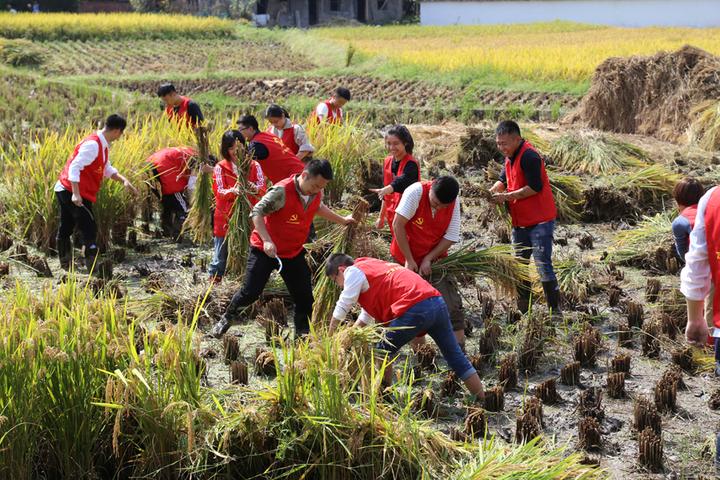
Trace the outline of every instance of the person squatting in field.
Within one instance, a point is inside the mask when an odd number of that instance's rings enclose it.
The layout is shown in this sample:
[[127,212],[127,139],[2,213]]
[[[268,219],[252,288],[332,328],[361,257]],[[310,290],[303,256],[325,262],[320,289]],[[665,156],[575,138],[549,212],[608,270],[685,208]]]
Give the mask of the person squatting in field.
[[[332,254],[325,265],[325,272],[342,290],[334,310],[329,329],[331,335],[356,303],[360,303],[361,311],[354,325],[363,326],[375,321],[388,328],[385,339],[377,345],[377,349],[391,358],[397,354],[401,347],[420,335],[428,334],[435,342],[446,361],[471,393],[480,401],[484,395],[483,386],[478,374],[461,349],[453,332],[447,307],[440,292],[418,274],[398,264],[367,257],[354,259],[346,254]],[[389,364],[384,370],[384,383],[389,386],[392,382],[393,370]]]
[[174,85],[170,83],[165,83],[158,88],[157,95],[163,100],[166,114],[169,120],[178,122],[178,125],[186,125],[192,127],[196,127],[202,123],[204,119],[202,112],[198,104],[188,97],[179,95]]
[[[220,151],[222,159],[213,167],[213,188],[216,204],[213,219],[214,253],[208,272],[212,282],[219,283],[224,275],[227,263],[228,253],[228,246],[226,240],[229,222],[236,201],[240,193],[238,175],[238,155],[241,136],[237,130],[229,130],[222,135]],[[267,188],[262,169],[257,161],[250,160],[246,181],[251,192],[246,198],[253,207],[266,192]],[[248,237],[251,232],[247,232]]]
[[88,270],[92,270],[98,255],[97,238],[97,225],[92,210],[104,178],[108,178],[121,183],[134,194],[139,193],[130,181],[118,172],[111,164],[109,158],[109,149],[111,144],[122,136],[127,124],[124,118],[113,113],[106,120],[103,129],[89,135],[78,143],[68,158],[54,189],[59,208],[60,221],[57,236],[57,248],[61,267],[66,270],[71,269],[72,253],[71,237],[76,226],[79,228],[84,245],[85,264]]
[[337,87],[329,99],[317,105],[313,113],[314,122],[320,123],[325,122],[333,124],[342,124],[344,121],[344,115],[343,108],[351,99],[351,94],[350,90],[344,87]]
[[[505,155],[505,163],[499,179],[490,190],[496,203],[508,205],[512,222],[512,238],[518,256],[527,259],[532,255],[539,272],[547,304],[554,318],[562,317],[559,302],[559,288],[552,262],[552,251],[555,221],[557,214],[556,207],[543,159],[531,144],[522,137],[518,124],[513,121],[503,121],[496,127],[496,140],[498,149]],[[530,281],[525,281],[518,289],[518,309],[526,314],[530,308],[531,286]]]
[[385,135],[385,144],[389,154],[385,159],[383,165],[383,187],[379,189],[370,189],[370,191],[377,194],[381,201],[381,208],[376,227],[382,230],[386,221],[392,231],[395,212],[404,191],[411,185],[421,180],[419,163],[412,155],[414,147],[414,141],[408,129],[402,125],[395,125]]
[[309,140],[306,132],[302,125],[296,124],[291,121],[290,116],[286,109],[276,104],[270,104],[265,111],[265,117],[270,124],[266,132],[274,135],[282,140],[286,147],[302,161],[306,161],[311,157],[315,150]]
[[353,216],[341,217],[322,202],[323,190],[333,178],[332,167],[327,160],[311,159],[300,174],[293,175],[276,183],[253,208],[252,215],[254,230],[251,236],[251,246],[243,286],[233,297],[220,319],[213,328],[212,334],[218,338],[226,332],[239,310],[252,304],[259,298],[267,283],[273,270],[278,269],[295,305],[294,320],[296,336],[309,334],[309,322],[314,301],[312,289],[312,273],[306,261],[304,244],[309,234],[311,225],[316,214],[329,221],[343,226],[354,222]]

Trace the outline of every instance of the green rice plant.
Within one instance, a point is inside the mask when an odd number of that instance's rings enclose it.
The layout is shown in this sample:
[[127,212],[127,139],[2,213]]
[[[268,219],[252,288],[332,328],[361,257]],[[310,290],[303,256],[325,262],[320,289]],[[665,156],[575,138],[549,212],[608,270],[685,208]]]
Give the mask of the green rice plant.
[[569,133],[562,136],[553,143],[549,155],[558,166],[564,169],[578,173],[603,174],[626,170],[628,168],[641,166],[643,162],[647,160],[647,155],[643,150],[626,142],[617,140],[605,134],[587,131],[583,131],[576,133]]
[[494,438],[483,441],[480,446],[478,453],[465,463],[455,472],[449,478],[453,480],[475,480],[487,478],[502,480],[518,479],[577,480],[604,479],[609,478],[608,474],[596,466],[584,464],[582,453],[569,453],[567,446],[558,446],[538,437],[522,445],[503,445]]
[[720,150],[720,101],[712,100],[700,104],[693,108],[691,112],[693,119],[688,131],[691,142],[695,143],[706,150],[713,151]]
[[616,235],[611,246],[608,250],[607,261],[628,265],[643,265],[660,245],[665,245],[672,242],[672,221],[678,213],[674,210],[669,210],[652,216],[644,216],[641,222],[636,227],[622,231]]
[[547,172],[557,209],[558,220],[570,223],[575,223],[580,221],[583,201],[583,182],[579,177],[571,175],[566,175],[548,168]]
[[0,40],[0,60],[9,65],[16,67],[36,67],[44,63],[45,59],[45,51],[39,46],[30,41],[22,39],[12,40],[3,40]]
[[557,260],[553,262],[559,287],[563,294],[570,296],[579,303],[583,303],[587,301],[592,286],[597,275],[590,262],[581,261],[575,258],[569,258],[561,260]]
[[324,191],[327,204],[340,202],[344,193],[363,193],[364,187],[362,183],[363,171],[369,171],[371,161],[380,156],[382,146],[380,142],[372,138],[365,129],[361,128],[362,120],[358,117],[346,118],[343,124],[309,122],[307,126],[307,133],[310,141],[316,148],[315,157],[328,160],[332,165],[334,177]]
[[667,168],[659,164],[651,164],[638,169],[631,170],[609,177],[608,181],[613,188],[627,192],[630,196],[644,203],[656,202],[670,195],[674,187],[681,178],[681,175],[670,172]]
[[529,275],[526,263],[514,255],[513,247],[509,245],[497,245],[485,248],[478,248],[477,243],[467,243],[452,251],[447,257],[437,260],[432,266],[433,275],[451,275],[461,277],[468,277],[483,276],[492,282],[501,291],[511,295],[515,295],[518,287],[522,282],[529,281]]
[[[182,228],[182,233],[189,233],[193,241],[197,244],[206,244],[211,241],[213,236],[212,221],[212,209],[214,202],[211,173],[201,172],[198,176],[197,184],[194,191],[190,209]],[[195,133],[197,141],[199,161],[203,163],[209,163],[209,139],[207,127],[202,126],[195,128]]]

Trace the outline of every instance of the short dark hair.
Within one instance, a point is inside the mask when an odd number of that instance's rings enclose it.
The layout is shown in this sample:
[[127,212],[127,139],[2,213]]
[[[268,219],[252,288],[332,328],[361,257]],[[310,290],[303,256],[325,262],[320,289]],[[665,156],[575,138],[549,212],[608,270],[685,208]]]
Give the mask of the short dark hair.
[[281,117],[289,118],[290,116],[288,111],[283,107],[279,105],[275,104],[271,104],[266,108],[265,113],[265,118],[283,118]]
[[127,122],[125,118],[117,114],[112,114],[108,116],[105,122],[105,128],[109,130],[117,130],[124,131],[127,125]]
[[157,91],[157,96],[159,97],[163,97],[171,93],[176,92],[176,90],[175,86],[171,83],[164,83],[159,86],[159,87]]
[[252,115],[243,115],[238,121],[238,125],[242,125],[246,127],[252,127],[254,130],[259,131],[259,125],[257,119]]
[[460,189],[458,181],[453,176],[442,176],[433,181],[431,189],[439,201],[443,204],[449,204],[457,199]]
[[349,89],[344,87],[339,87],[335,89],[334,94],[336,97],[340,97],[346,100],[346,101],[350,101],[351,99],[351,93]]
[[325,268],[325,274],[328,276],[333,276],[337,274],[340,266],[352,266],[354,263],[354,259],[350,256],[346,254],[340,253],[331,254],[326,263]]
[[320,175],[327,180],[333,180],[333,172],[331,164],[328,160],[313,158],[305,165],[304,169],[309,175],[314,177]]
[[520,136],[521,134],[520,128],[518,124],[514,121],[510,120],[506,120],[500,122],[496,128],[496,135],[507,135],[507,134]]
[[221,152],[221,156],[226,160],[233,160],[230,155],[230,149],[236,144],[238,140],[236,134],[237,130],[229,130],[223,133],[221,140],[221,146],[220,150]]
[[391,135],[397,137],[404,145],[407,153],[413,154],[414,145],[414,141],[410,132],[404,125],[394,125],[386,134],[386,136]]
[[694,178],[690,177],[686,177],[676,184],[673,191],[673,196],[677,203],[686,206],[696,205],[704,194],[705,193],[705,189],[701,182]]

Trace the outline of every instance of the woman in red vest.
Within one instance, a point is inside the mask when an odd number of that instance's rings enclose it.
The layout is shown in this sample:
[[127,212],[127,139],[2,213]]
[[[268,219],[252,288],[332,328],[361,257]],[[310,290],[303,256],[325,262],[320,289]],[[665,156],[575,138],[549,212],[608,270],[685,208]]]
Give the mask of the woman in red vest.
[[344,120],[344,116],[342,107],[351,100],[351,94],[348,88],[338,87],[331,96],[331,98],[318,104],[313,114],[314,118],[317,123],[321,123],[324,121],[335,124],[342,124]]
[[[371,258],[360,258],[353,260],[350,256],[340,253],[331,255],[326,264],[325,272],[342,290],[334,311],[329,330],[331,335],[357,302],[363,308],[355,324],[360,327],[374,320],[389,328],[385,339],[377,348],[392,357],[405,345],[419,334],[428,333],[434,340],[448,364],[465,384],[469,391],[479,399],[483,399],[483,386],[477,373],[463,353],[453,334],[447,307],[439,291],[416,273],[397,264]],[[387,386],[392,382],[393,370],[389,365],[384,372],[384,380]]]
[[90,135],[78,143],[66,163],[54,188],[60,211],[60,220],[57,238],[57,248],[61,267],[67,270],[71,267],[72,255],[71,237],[76,226],[80,229],[85,248],[85,260],[87,269],[92,271],[98,252],[96,243],[97,233],[97,226],[92,208],[104,178],[108,178],[122,183],[129,190],[137,194],[136,188],[112,166],[109,160],[109,145],[122,136],[127,123],[123,117],[113,114],[106,119],[104,128]]
[[420,181],[420,169],[419,164],[413,156],[414,142],[409,130],[404,125],[396,125],[385,134],[385,144],[390,154],[384,159],[383,174],[383,181],[384,187],[380,189],[370,189],[371,192],[377,193],[382,203],[377,225],[378,229],[384,228],[386,219],[391,231],[396,208],[404,191],[412,184]]
[[[232,214],[232,210],[239,194],[238,179],[238,168],[239,132],[232,130],[224,132],[221,142],[221,152],[222,160],[217,163],[213,170],[213,190],[215,195],[216,203],[213,220],[214,250],[213,259],[209,267],[209,274],[212,281],[217,283],[221,281],[226,269],[228,252],[226,239],[229,221]],[[267,189],[261,166],[252,159],[246,180],[250,190],[255,193],[248,196],[248,201],[254,206],[265,193]]]
[[316,151],[309,141],[305,130],[301,125],[293,123],[290,119],[289,113],[283,107],[273,104],[266,109],[265,116],[270,125],[266,131],[282,139],[285,146],[289,148],[300,160],[304,161]]
[[259,162],[267,179],[276,184],[303,171],[304,164],[283,142],[278,136],[265,132],[260,132],[258,122],[254,116],[245,115],[238,122],[238,129],[247,143],[247,150],[253,159]]
[[[460,241],[460,226],[461,218],[459,196],[460,187],[456,179],[450,176],[442,176],[435,180],[415,183],[405,190],[398,206],[394,220],[392,241],[390,251],[396,262],[428,279],[433,286],[441,293],[449,311],[452,327],[459,344],[464,347],[466,326],[461,296],[455,279],[448,275],[431,276],[431,266],[434,261],[447,255],[448,248]],[[423,342],[419,339],[413,346]]]
[[334,223],[346,225],[354,222],[352,216],[342,217],[322,203],[322,191],[333,178],[332,167],[327,160],[311,159],[300,174],[287,178],[274,185],[253,209],[252,214],[254,230],[251,236],[251,247],[243,286],[233,297],[225,312],[213,328],[212,334],[219,338],[227,331],[239,311],[255,302],[261,295],[273,270],[278,269],[295,304],[294,314],[295,334],[299,336],[309,333],[309,324],[314,300],[312,290],[312,273],[306,261],[304,245],[316,214]]
[[193,157],[197,157],[197,153],[192,147],[169,147],[157,151],[146,160],[152,164],[153,177],[160,183],[161,203],[162,207],[161,218],[161,226],[164,235],[173,238],[177,238],[188,212],[188,201],[185,196],[189,186],[191,175],[189,164]]
[[[559,289],[552,263],[552,251],[556,212],[556,207],[543,159],[530,143],[521,137],[519,125],[513,121],[502,121],[496,129],[496,140],[498,148],[505,156],[505,164],[499,180],[490,190],[496,203],[508,203],[513,226],[512,235],[514,244],[518,246],[517,255],[527,259],[533,256],[539,273],[548,306],[555,318],[561,315],[559,303]],[[531,289],[529,282],[519,288],[518,307],[524,314],[528,311]]]
[[704,187],[699,181],[693,178],[684,178],[674,187],[673,196],[677,204],[680,215],[673,220],[672,225],[672,230],[675,241],[676,251],[680,259],[684,262],[684,258],[689,249],[689,238],[694,226],[699,201],[704,193]]
[[198,104],[188,97],[182,96],[178,94],[173,84],[167,83],[161,85],[158,89],[157,94],[163,101],[165,105],[165,114],[171,120],[176,120],[181,121],[191,127],[196,127],[205,119]]

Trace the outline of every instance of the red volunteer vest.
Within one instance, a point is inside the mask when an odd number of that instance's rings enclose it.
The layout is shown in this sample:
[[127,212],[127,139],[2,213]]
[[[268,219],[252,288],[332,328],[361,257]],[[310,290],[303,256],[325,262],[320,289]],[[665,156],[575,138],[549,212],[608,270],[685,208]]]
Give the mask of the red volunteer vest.
[[[223,195],[219,194],[219,185],[223,185],[223,189],[229,189],[236,185],[237,181],[237,168],[235,164],[223,158],[215,167],[220,167],[219,179],[217,169],[213,174],[213,183],[212,185],[216,201],[216,207],[214,212],[213,233],[215,237],[223,237],[227,236],[228,226],[229,220],[232,214],[232,210],[237,199],[237,195],[229,193]],[[257,194],[252,195],[248,195],[248,200],[253,207],[265,193],[267,189],[264,180],[260,166],[256,161],[252,161],[248,175],[247,181],[257,186],[258,190]]]
[[[403,194],[396,192],[392,194],[386,195],[384,199],[386,207],[386,216],[392,230],[392,223],[395,215],[395,211]],[[386,186],[390,184],[396,177],[392,172],[392,166],[393,156],[391,155],[384,159],[383,178],[383,185]],[[405,168],[408,162],[412,162],[416,163],[418,167],[418,174],[417,181],[421,181],[420,174],[420,168],[418,163],[411,154],[407,154],[400,162],[398,169],[398,175],[401,175]]]
[[691,206],[686,207],[680,214],[682,216],[686,218],[689,222],[692,230],[694,227],[697,213],[698,205],[696,204]]
[[713,320],[715,328],[720,328],[720,287],[720,256],[720,188],[716,187],[712,193],[706,207],[704,220],[705,220],[706,237],[708,258],[710,266],[712,280],[715,287],[713,302]]
[[[528,227],[556,219],[557,214],[554,199],[545,167],[544,161],[541,161],[541,170],[542,189],[539,193],[521,200],[516,200],[509,203],[513,227]],[[524,152],[530,150],[537,152],[531,144],[526,139],[517,154],[513,163],[506,156],[505,167],[507,183],[507,191],[515,191],[527,185],[521,166],[521,159]]]
[[[343,120],[342,115],[342,109],[334,107],[330,100],[326,100],[328,101],[322,102],[327,106],[328,112],[326,119],[328,123],[333,123],[341,124]],[[320,123],[320,117],[317,116],[317,112],[315,110],[314,114],[316,123]]]
[[[283,129],[280,137],[285,145],[292,153],[296,155],[299,151],[299,147],[295,140],[295,133],[294,126],[290,126],[292,127]],[[268,127],[267,133],[272,133],[272,127]]]
[[149,157],[147,161],[153,164],[158,173],[158,179],[161,185],[161,190],[163,195],[171,195],[182,192],[187,187],[190,174],[187,164],[188,159],[197,154],[195,150],[189,147],[172,147],[159,150]]
[[[317,194],[305,210],[302,201],[296,189],[295,182],[296,174],[281,181],[277,185],[285,188],[285,207],[265,217],[264,221],[269,234],[276,247],[278,256],[282,258],[292,258],[303,252],[303,246],[307,239],[314,216],[321,204],[322,194]],[[251,237],[251,245],[263,251],[263,242],[259,234],[255,230]]]
[[366,276],[369,286],[368,290],[359,296],[358,302],[377,322],[386,323],[403,315],[412,307],[418,303],[429,298],[441,296],[440,292],[433,287],[418,274],[397,264],[366,257],[355,259],[354,266],[360,269]]
[[[436,211],[433,218],[429,194],[432,185],[432,181],[424,181],[422,185],[422,198],[414,216],[406,224],[406,233],[414,261],[419,265],[427,254],[442,240],[451,221],[455,205],[455,201],[447,207]],[[406,260],[393,234],[390,250],[393,257],[399,264],[404,265]],[[445,251],[439,258],[447,256]]]
[[170,120],[176,119],[180,120],[184,120],[189,126],[193,127],[197,126],[197,122],[193,121],[193,120],[188,114],[188,107],[191,100],[189,97],[181,96],[181,102],[176,113],[173,106],[167,106],[165,110],[166,114]]
[[104,176],[105,167],[108,161],[108,149],[103,147],[101,140],[97,133],[93,133],[76,145],[73,152],[69,157],[60,175],[59,179],[64,188],[68,191],[72,192],[72,185],[69,179],[69,169],[70,165],[77,155],[82,144],[88,141],[93,141],[97,143],[98,147],[98,155],[91,164],[84,167],[80,172],[80,179],[79,183],[80,195],[84,199],[94,203]]
[[267,158],[260,161],[263,172],[267,179],[268,177],[273,184],[277,184],[293,175],[298,174],[303,171],[304,165],[300,159],[284,144],[282,139],[272,134],[265,132],[259,132],[253,137],[252,141],[263,144],[268,150],[269,154]]

